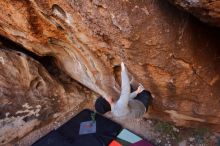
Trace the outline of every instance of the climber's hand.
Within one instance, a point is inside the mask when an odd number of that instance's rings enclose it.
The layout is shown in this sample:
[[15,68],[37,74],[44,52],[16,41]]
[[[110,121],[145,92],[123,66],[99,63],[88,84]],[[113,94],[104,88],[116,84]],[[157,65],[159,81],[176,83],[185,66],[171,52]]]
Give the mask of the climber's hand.
[[144,89],[143,85],[139,84],[137,91],[136,89],[137,94],[141,93]]
[[108,98],[106,99],[111,106],[113,103],[113,99],[112,98]]
[[124,70],[125,70],[125,66],[123,62],[121,62],[121,69]]

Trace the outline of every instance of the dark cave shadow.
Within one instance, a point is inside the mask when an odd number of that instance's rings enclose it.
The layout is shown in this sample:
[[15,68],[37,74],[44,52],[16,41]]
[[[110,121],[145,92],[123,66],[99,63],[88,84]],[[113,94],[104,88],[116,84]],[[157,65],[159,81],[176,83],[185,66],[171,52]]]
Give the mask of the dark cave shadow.
[[19,56],[20,54],[18,53],[22,53],[34,60],[41,64],[47,71],[51,77],[57,81],[58,82],[62,84],[65,89],[65,85],[71,83],[71,82],[75,82],[78,84],[83,86],[82,84],[70,77],[70,76],[60,69],[56,63],[56,58],[51,55],[41,56],[38,55],[24,48],[22,45],[15,42],[5,37],[0,35],[0,41],[1,45],[0,50],[10,50],[15,51]]

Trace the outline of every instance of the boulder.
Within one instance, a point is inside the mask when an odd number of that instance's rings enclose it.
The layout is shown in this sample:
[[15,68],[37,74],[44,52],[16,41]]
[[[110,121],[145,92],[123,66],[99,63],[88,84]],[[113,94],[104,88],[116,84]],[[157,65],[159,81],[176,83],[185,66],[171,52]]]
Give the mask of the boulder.
[[219,78],[220,68],[220,53],[219,46],[220,32],[218,28],[213,28],[202,23],[192,17],[188,14],[178,10],[166,1],[156,0],[135,1],[125,0],[74,0],[70,1],[66,0],[37,0],[29,1],[23,0],[21,1],[0,1],[0,34],[5,37],[21,45],[26,49],[39,56],[48,56],[54,59],[58,67],[68,76],[106,98],[112,98],[117,99],[120,92],[120,81],[117,75],[120,70],[118,66],[123,61],[126,65],[130,74],[148,90],[153,94],[154,98],[153,104],[149,111],[145,116],[148,117],[172,122],[179,126],[193,127],[200,126],[208,126],[216,131],[220,132],[220,82]]
[[[69,78],[59,73],[56,74],[66,79],[66,81],[64,80],[63,84],[51,76],[45,68],[41,64],[30,57],[20,52],[12,50],[4,45],[0,47],[0,69],[1,67],[0,76],[0,145],[5,145],[11,143],[12,145],[16,143],[25,136],[31,133],[33,133],[30,140],[26,140],[22,145],[29,145],[48,132],[54,128],[61,125],[59,124],[67,121],[67,119],[73,115],[74,109],[76,112],[76,107],[80,105],[86,99],[85,90],[75,83],[67,80]],[[34,131],[38,130],[42,128],[40,134],[34,133]],[[64,82],[68,83],[70,87],[64,85]],[[69,112],[72,112],[71,116],[68,116]],[[81,93],[78,92],[80,91],[84,92],[84,95]]]
[[197,17],[202,21],[219,27],[220,25],[220,2],[217,0],[182,0],[168,0],[172,3],[176,5],[182,9],[183,9]]
[[1,80],[0,83],[0,122],[0,145],[4,144],[15,139],[16,138],[20,138],[24,135],[30,132],[44,120],[49,120],[52,116],[52,115],[61,111],[62,106],[64,103],[62,99],[60,98],[64,91],[64,89],[54,80],[50,76],[46,71],[41,65],[25,55],[21,53],[13,51],[4,50],[0,50],[1,61],[0,66],[1,70],[0,75]]

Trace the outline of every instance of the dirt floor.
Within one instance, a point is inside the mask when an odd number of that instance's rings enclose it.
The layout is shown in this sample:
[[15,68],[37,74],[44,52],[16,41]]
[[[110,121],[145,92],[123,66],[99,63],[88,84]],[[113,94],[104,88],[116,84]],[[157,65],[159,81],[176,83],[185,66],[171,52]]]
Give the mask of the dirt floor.
[[[153,144],[157,146],[215,146],[219,145],[217,141],[220,141],[220,135],[211,132],[209,129],[205,128],[192,129],[188,128],[183,128],[177,127],[168,123],[150,119],[142,118],[143,119],[138,119],[127,121],[120,120],[111,118],[113,120],[121,124],[122,126],[147,139]],[[36,139],[36,136],[37,138],[40,132],[42,136],[42,132],[46,134],[47,133],[51,130],[57,128],[67,121],[72,117],[78,113],[83,109],[86,108],[94,110],[94,106],[93,106],[96,99],[95,95],[93,98],[87,99],[80,104],[79,106],[75,108],[75,112],[71,112],[64,117],[63,119],[59,119],[56,123],[53,123],[27,136],[18,142],[17,145],[27,145],[33,142],[33,139]],[[106,115],[104,116],[108,117],[110,116]]]
[[153,144],[157,146],[216,146],[220,146],[220,135],[216,133],[211,132],[209,129],[201,127],[196,129],[188,128],[177,127],[169,123],[156,120],[148,119],[144,118],[140,119],[136,119],[128,121],[119,120],[117,119],[111,118],[112,120],[117,122],[121,124],[124,128],[126,128],[147,139]]
[[144,119],[138,119],[140,120],[135,120],[127,122],[123,122],[119,121],[118,122],[122,124],[124,127],[129,129],[143,137],[151,141],[151,143],[156,145],[159,146],[216,146],[218,140],[217,135],[204,128],[198,129],[183,128],[175,127],[175,126],[168,123],[154,120]]
[[[216,133],[211,132],[208,128],[203,128],[203,127],[195,129],[189,128],[187,128],[177,127],[169,123],[156,120],[148,119],[144,118],[127,121],[120,120],[109,117],[109,115],[104,115],[107,117],[118,123],[119,123],[125,128],[126,128],[147,139],[153,144],[157,146],[220,146],[220,135]],[[87,104],[88,108],[94,110],[94,106],[93,106],[96,99],[94,96],[94,99],[90,100],[91,103]]]

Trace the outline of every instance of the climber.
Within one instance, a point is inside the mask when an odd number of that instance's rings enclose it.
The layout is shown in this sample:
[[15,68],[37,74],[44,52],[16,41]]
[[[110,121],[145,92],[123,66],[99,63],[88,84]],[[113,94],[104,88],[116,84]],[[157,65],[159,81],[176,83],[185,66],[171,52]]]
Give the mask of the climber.
[[96,100],[95,104],[95,108],[97,112],[101,114],[105,114],[107,112],[111,111],[111,113],[114,117],[127,118],[140,118],[148,109],[149,104],[151,103],[152,97],[150,92],[145,90],[143,86],[140,83],[138,87],[135,91],[133,91],[134,87],[134,85],[132,85],[132,81],[129,81],[127,70],[123,62],[121,64],[121,93],[119,99],[115,102],[114,103],[112,99],[106,99],[102,97],[100,97]]

